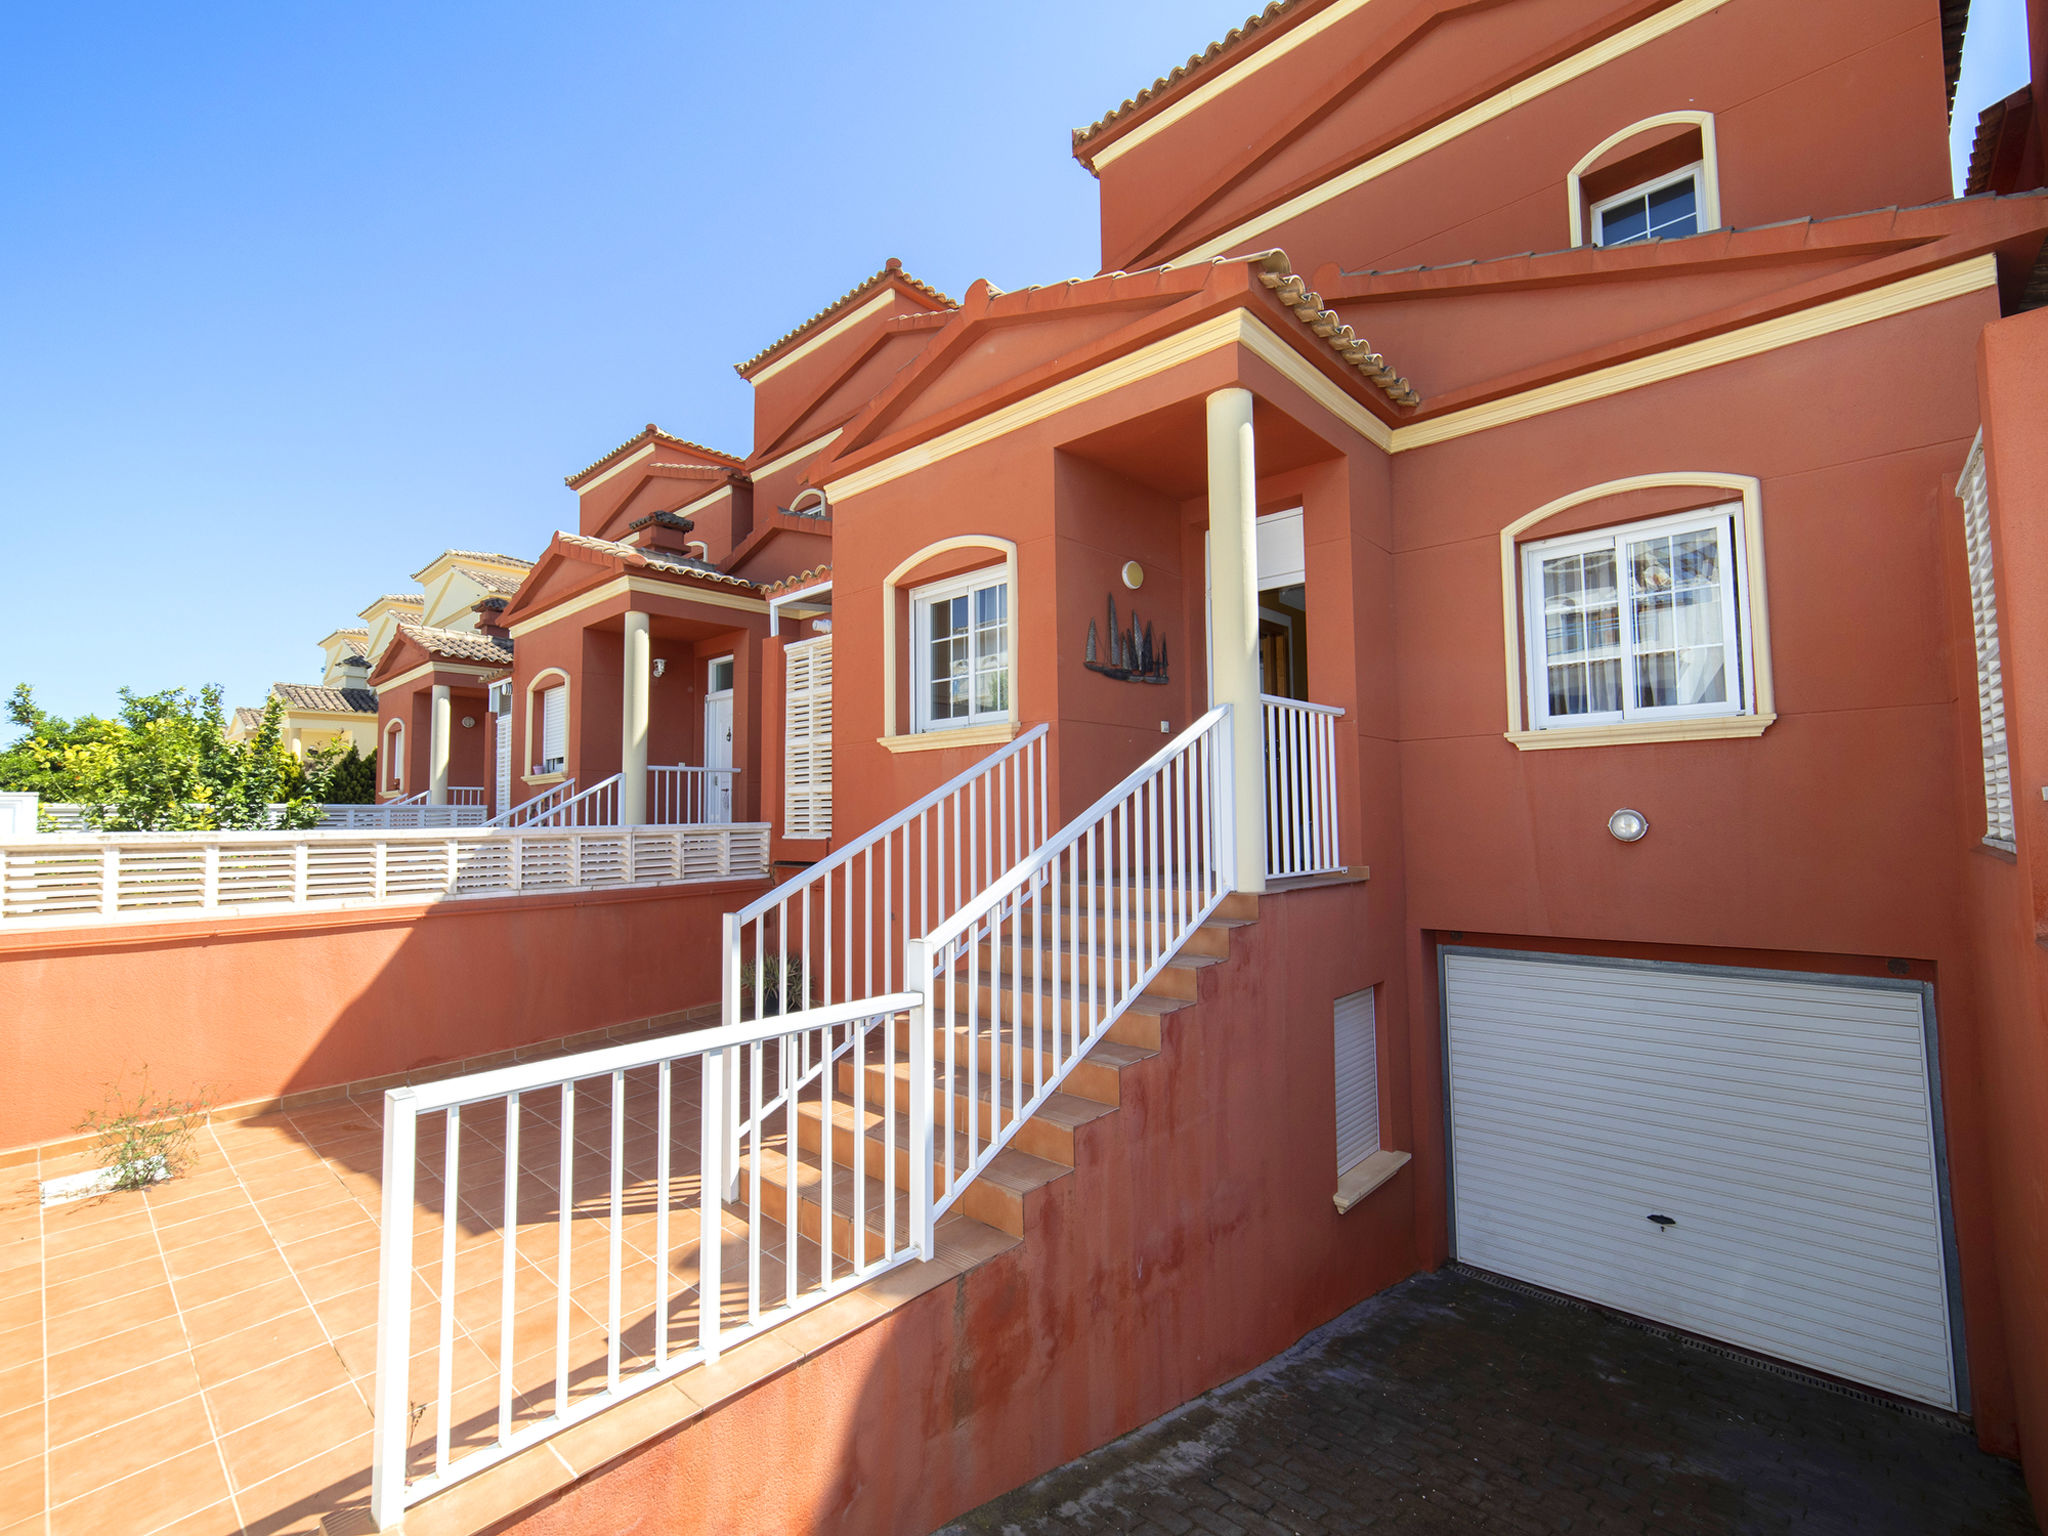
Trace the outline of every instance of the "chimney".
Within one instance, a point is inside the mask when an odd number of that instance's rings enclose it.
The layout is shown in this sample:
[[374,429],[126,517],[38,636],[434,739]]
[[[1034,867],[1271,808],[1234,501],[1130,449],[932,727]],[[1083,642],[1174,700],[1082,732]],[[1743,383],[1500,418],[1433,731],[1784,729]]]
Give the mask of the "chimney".
[[659,511],[637,519],[628,525],[628,542],[646,550],[658,550],[672,555],[688,557],[690,553],[689,535],[695,526],[691,520],[669,511]]
[[486,636],[509,639],[509,631],[503,622],[504,612],[508,605],[504,597],[488,597],[473,605],[471,610],[477,615],[476,632]]

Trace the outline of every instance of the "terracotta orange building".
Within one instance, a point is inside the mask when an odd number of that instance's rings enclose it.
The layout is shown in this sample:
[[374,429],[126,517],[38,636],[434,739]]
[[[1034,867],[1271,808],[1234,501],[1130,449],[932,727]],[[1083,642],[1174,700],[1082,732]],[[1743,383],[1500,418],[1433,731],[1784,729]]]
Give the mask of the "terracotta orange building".
[[[538,920],[471,904],[476,946],[528,980],[462,1036],[373,1075],[359,1007],[333,1030],[383,1134],[372,1511],[468,1529],[926,1530],[1250,1368],[1374,1291],[1453,1259],[1950,1416],[2048,1487],[2048,706],[2048,196],[2041,102],[2048,24],[2031,14],[2034,85],[1984,114],[1966,196],[1952,196],[1946,149],[1967,5],[1923,0],[1281,0],[1072,139],[1101,192],[1101,270],[1043,286],[942,295],[892,261],[748,361],[755,447],[731,454],[649,426],[568,479],[577,516],[459,632],[403,620],[375,665],[390,798],[481,785],[498,839],[612,828],[603,867],[622,889],[709,829],[761,825],[770,861],[670,922],[647,893],[576,884],[575,939],[527,961]],[[539,1038],[622,1028],[634,976],[656,973],[690,1031],[536,1060]],[[443,988],[453,924],[429,912],[414,930]],[[504,1253],[502,1291],[460,1271],[480,1249]]]

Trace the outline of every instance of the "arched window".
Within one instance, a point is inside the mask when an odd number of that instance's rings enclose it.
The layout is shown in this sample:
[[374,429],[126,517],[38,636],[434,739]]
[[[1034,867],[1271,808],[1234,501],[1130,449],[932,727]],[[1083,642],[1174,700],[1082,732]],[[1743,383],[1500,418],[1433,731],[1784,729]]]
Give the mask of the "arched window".
[[535,676],[526,691],[525,730],[526,759],[531,777],[562,774],[566,771],[566,751],[570,714],[570,677],[560,668],[548,668]]
[[[1759,481],[1714,471],[1632,476],[1569,493],[1510,523],[1500,534],[1509,739],[1522,749],[1759,735],[1776,719],[1765,590]],[[1612,516],[1602,519],[1600,502],[1612,502]]]
[[[1018,720],[1015,635],[1018,566],[1015,541],[996,536],[961,535],[930,543],[900,562],[884,581],[884,746],[896,751],[1004,740],[1014,734]],[[908,593],[910,695],[907,713],[899,708],[897,646],[901,582],[907,575],[943,555],[972,548],[999,552],[1003,561],[917,586]]]
[[1717,146],[1712,113],[1678,110],[1646,118],[1618,130],[1593,147],[1572,169],[1566,181],[1572,245],[1620,245],[1661,238],[1679,238],[1721,227]]
[[394,718],[385,728],[385,772],[387,789],[392,792],[401,792],[404,787],[404,723]]

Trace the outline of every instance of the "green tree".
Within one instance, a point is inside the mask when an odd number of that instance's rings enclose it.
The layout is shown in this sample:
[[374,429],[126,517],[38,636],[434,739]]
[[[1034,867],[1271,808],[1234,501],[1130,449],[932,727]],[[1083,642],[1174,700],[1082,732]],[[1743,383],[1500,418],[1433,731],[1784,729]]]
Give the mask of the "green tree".
[[49,754],[67,747],[84,747],[118,740],[122,729],[117,721],[86,714],[68,722],[39,708],[28,684],[16,685],[6,705],[6,718],[24,734],[0,752],[0,790],[38,793],[47,803],[76,801],[79,787],[64,771],[60,757],[53,759]]
[[277,825],[294,829],[318,824],[318,804],[304,794],[299,765],[282,744],[282,704],[273,696],[266,704],[259,728],[243,743],[226,741],[220,687],[210,684],[195,694],[179,688],[141,696],[123,688],[116,718],[104,730],[68,725],[38,711],[27,688],[17,688],[9,714],[31,732],[24,746],[41,780],[34,787],[51,799],[77,802],[88,825],[100,830],[253,830]]

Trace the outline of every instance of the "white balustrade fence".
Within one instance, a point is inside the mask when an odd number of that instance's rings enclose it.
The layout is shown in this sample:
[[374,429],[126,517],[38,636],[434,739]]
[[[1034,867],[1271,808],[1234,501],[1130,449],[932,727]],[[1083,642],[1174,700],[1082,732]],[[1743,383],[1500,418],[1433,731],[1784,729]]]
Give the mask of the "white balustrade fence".
[[688,824],[725,822],[731,820],[737,770],[704,768],[679,765],[649,767],[647,815],[650,824]]
[[[1211,710],[1084,813],[945,921],[908,945],[906,977],[923,996],[911,1016],[913,1124],[923,1139],[913,1151],[913,1200],[919,1244],[929,1250],[933,1224],[1095,1045],[1229,892],[1232,864],[1229,709]],[[937,1178],[935,1191],[917,1181]]]
[[1040,724],[818,863],[725,919],[724,1023],[790,1010],[791,993],[798,1007],[894,992],[904,943],[952,914],[1043,841],[1046,827],[1046,725]]
[[[885,995],[856,1004],[616,1047],[386,1093],[377,1359],[374,1399],[372,1514],[381,1529],[397,1524],[409,1505],[917,1255],[893,1188],[844,1212],[833,1211],[833,1078],[843,1066],[861,1096],[873,1065],[894,1066],[896,1019],[916,998]],[[799,1219],[795,1153],[823,1128],[824,1216],[807,1235]],[[872,1152],[864,1135],[852,1147],[853,1188],[868,1189],[866,1158],[894,1160],[893,1109]],[[730,1109],[745,1114],[751,1128],[735,1165],[726,1164]],[[414,1310],[423,1303],[434,1336],[413,1339]],[[731,1181],[730,1202],[702,1198]]]
[[154,920],[211,912],[247,912],[496,896],[534,890],[766,877],[768,833],[766,823],[711,826],[506,830],[479,828],[361,832],[333,831],[48,835],[0,841],[0,929]]
[[1265,748],[1266,870],[1269,879],[1333,873],[1342,867],[1339,845],[1335,726],[1345,712],[1338,707],[1264,695],[1260,696]]
[[347,804],[325,804],[320,807],[323,815],[320,827],[327,828],[394,830],[399,829],[483,826],[489,813],[481,800],[456,802],[452,798],[458,791],[451,790],[451,803],[433,806],[418,798],[375,805]]
[[546,818],[559,811],[562,806],[576,794],[576,779],[572,777],[546,788],[518,805],[503,809],[484,825],[495,827],[516,828],[546,824]]

